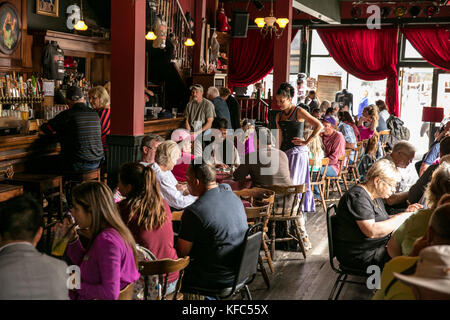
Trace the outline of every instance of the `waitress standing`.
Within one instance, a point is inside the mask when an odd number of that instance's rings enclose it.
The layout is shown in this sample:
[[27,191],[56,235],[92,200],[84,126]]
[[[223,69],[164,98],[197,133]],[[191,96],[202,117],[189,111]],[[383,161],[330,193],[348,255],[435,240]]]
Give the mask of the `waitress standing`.
[[[304,197],[303,212],[315,212],[315,207],[313,195],[310,187],[309,170],[309,150],[308,145],[321,131],[323,126],[319,120],[315,118],[303,108],[297,107],[291,103],[295,93],[294,88],[288,83],[282,83],[276,94],[276,101],[282,112],[278,113],[276,119],[277,128],[282,132],[279,135],[281,150],[285,152],[288,158],[291,178],[294,185],[307,184],[307,191]],[[300,230],[302,233],[302,239],[307,250],[312,248],[306,232],[304,217],[300,218]],[[304,140],[303,135],[305,121],[314,128],[313,133],[309,136],[307,140]]]

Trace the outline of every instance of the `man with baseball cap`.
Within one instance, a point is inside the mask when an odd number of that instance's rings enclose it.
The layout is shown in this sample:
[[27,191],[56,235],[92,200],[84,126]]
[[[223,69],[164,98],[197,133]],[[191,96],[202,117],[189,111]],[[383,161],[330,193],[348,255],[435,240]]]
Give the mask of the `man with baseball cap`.
[[92,170],[98,168],[104,156],[101,138],[101,125],[99,117],[95,110],[88,108],[81,88],[73,86],[68,88],[66,95],[66,102],[69,107],[69,109],[62,112],[52,119],[40,127],[40,134],[47,135],[56,135],[61,145],[61,153],[62,167],[64,171],[71,171],[80,172]]
[[[340,171],[340,167],[339,158],[344,155],[345,151],[346,142],[342,133],[336,131],[336,121],[332,116],[328,116],[321,119],[324,127],[321,134],[324,150],[325,157],[329,158],[329,165],[325,176],[336,177]],[[320,194],[319,190],[317,186],[315,186],[314,191],[314,195],[316,199],[320,199]]]
[[194,136],[198,139],[194,145],[194,152],[196,156],[202,156],[201,148],[203,147],[203,143],[198,143],[203,140],[202,138],[204,132],[211,128],[213,121],[216,116],[215,108],[213,103],[203,97],[203,86],[199,84],[195,84],[190,87],[191,93],[191,99],[186,108],[184,113],[185,121],[185,127],[188,131],[192,132]]

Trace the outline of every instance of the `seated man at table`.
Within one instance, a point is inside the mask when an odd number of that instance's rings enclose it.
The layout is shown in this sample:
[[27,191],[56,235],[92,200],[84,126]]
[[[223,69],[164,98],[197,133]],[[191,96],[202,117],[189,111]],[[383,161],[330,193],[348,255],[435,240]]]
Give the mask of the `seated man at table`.
[[101,136],[101,125],[100,120],[96,111],[87,107],[81,88],[72,86],[67,90],[66,97],[66,102],[71,109],[62,112],[48,122],[41,125],[39,132],[45,135],[56,135],[61,144],[61,157],[63,169],[66,171],[82,172],[97,169],[104,158],[104,154]]
[[199,197],[197,201],[185,209],[181,221],[181,228],[177,244],[177,252],[179,257],[190,256],[191,262],[185,270],[182,287],[182,292],[196,294],[195,288],[220,289],[232,287],[236,274],[237,261],[248,226],[245,210],[242,202],[231,190],[227,184],[220,185],[216,184],[216,172],[214,168],[206,163],[201,158],[197,158],[189,167],[186,175],[189,190],[191,194]]
[[392,153],[383,158],[393,162],[401,175],[401,180],[397,185],[396,192],[386,200],[386,209],[390,214],[402,211],[407,205],[408,192],[411,186],[415,184],[419,177],[412,162],[414,158],[416,149],[412,144],[406,141],[399,141],[394,147]]
[[292,185],[292,181],[290,177],[288,158],[284,152],[272,146],[273,142],[272,136],[270,130],[264,127],[263,127],[258,130],[257,151],[246,155],[245,162],[239,166],[233,174],[234,180],[241,181],[250,175],[253,186],[291,185]]
[[141,142],[141,152],[142,154],[140,163],[145,166],[147,166],[152,165],[155,161],[155,156],[157,148],[164,140],[161,136],[154,134],[151,133],[144,136]]
[[67,264],[62,261],[38,252],[35,247],[40,240],[43,232],[43,215],[42,208],[29,196],[25,195],[8,200],[0,205],[0,300],[68,300],[68,289],[66,285],[68,277],[66,273]]

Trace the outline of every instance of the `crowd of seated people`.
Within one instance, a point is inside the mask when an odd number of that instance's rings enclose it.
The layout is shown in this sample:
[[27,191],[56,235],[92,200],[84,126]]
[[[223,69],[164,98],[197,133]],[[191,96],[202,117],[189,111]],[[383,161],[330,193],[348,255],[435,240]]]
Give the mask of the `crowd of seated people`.
[[[327,101],[323,101],[323,116],[314,93],[310,96],[311,113],[293,104],[294,88],[285,82],[274,95],[281,111],[276,118],[278,138],[267,128],[255,128],[245,119],[238,134],[231,135],[229,115],[218,117],[228,106],[215,89],[210,88],[208,96],[214,102],[202,97],[202,86],[192,86],[192,100],[186,113],[186,129],[177,129],[167,141],[154,134],[144,136],[140,148],[140,163],[125,163],[120,167],[116,194],[104,183],[88,182],[75,187],[72,192],[74,206],[69,216],[57,225],[57,229],[67,232],[69,240],[65,254],[67,259],[81,269],[81,288],[66,289],[65,262],[39,254],[35,248],[42,234],[42,209],[27,195],[2,203],[0,218],[0,278],[7,285],[0,289],[0,298],[36,298],[40,296],[51,299],[117,299],[121,291],[139,279],[137,245],[147,248],[158,260],[190,256],[190,263],[183,274],[182,289],[186,299],[197,299],[199,290],[231,287],[235,278],[238,255],[248,226],[243,203],[234,193],[230,185],[218,183],[217,174],[221,169],[231,167],[230,178],[239,183],[250,178],[253,187],[307,185],[301,214],[316,211],[314,200],[321,197],[317,185],[312,191],[309,180],[311,171],[317,175],[322,168],[322,159],[327,158],[330,162],[325,176],[337,177],[341,170],[341,158],[347,149],[355,149],[358,141],[376,136],[376,132],[386,129],[386,108],[378,115],[378,106],[368,105],[356,125],[349,112]],[[438,150],[439,156],[419,176],[412,165],[416,150],[413,145],[405,141],[397,143],[390,154],[374,163],[367,173],[365,182],[353,185],[338,201],[335,230],[335,251],[341,265],[362,270],[373,264],[383,269],[382,286],[373,299],[419,298],[426,295],[423,288],[406,285],[401,273],[414,267],[419,268],[420,256],[449,254],[445,246],[449,245],[450,137],[446,137],[446,128],[438,137],[430,152]],[[42,277],[53,278],[35,292],[24,290],[25,284],[40,280],[32,271],[20,280],[18,265],[25,269],[27,264],[38,264],[46,271]],[[194,142],[200,137],[214,137],[200,157],[195,151]],[[301,237],[307,250],[312,248],[306,228],[305,218],[301,215],[299,223]],[[178,235],[173,232],[172,216],[173,211],[183,211]],[[172,273],[168,278],[167,294],[174,292],[179,273]],[[196,120],[202,122],[201,131],[192,132]],[[18,226],[11,223],[18,215],[23,216]],[[281,206],[281,197],[275,197],[275,206]],[[77,112],[87,112],[79,104]],[[351,156],[350,162],[358,160]]]

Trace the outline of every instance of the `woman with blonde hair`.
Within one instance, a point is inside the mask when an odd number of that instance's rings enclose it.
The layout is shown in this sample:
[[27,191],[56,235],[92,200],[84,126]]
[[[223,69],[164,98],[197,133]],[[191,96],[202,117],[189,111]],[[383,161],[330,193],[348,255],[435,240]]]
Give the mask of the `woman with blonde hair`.
[[438,203],[442,197],[450,192],[450,156],[444,156],[437,170],[433,173],[431,181],[426,190],[424,196],[426,200],[427,208],[417,211],[402,224],[393,234],[388,244],[388,251],[391,257],[402,255],[406,256],[410,254],[417,239],[425,235],[432,213],[437,207]]
[[86,182],[75,187],[72,192],[73,202],[73,208],[72,215],[80,230],[85,230],[84,234],[89,238],[89,243],[85,249],[82,244],[75,229],[65,220],[64,225],[57,225],[67,230],[70,228],[68,236],[70,240],[66,252],[72,263],[80,267],[81,273],[81,282],[80,289],[69,291],[70,299],[83,300],[113,300],[118,299],[121,290],[141,277],[137,269],[137,257],[135,239],[123,221],[114,202],[112,192],[105,183],[97,182]]
[[156,151],[155,162],[152,166],[157,178],[162,196],[174,210],[182,210],[194,202],[198,198],[189,194],[187,187],[178,183],[178,182],[171,171],[172,171],[178,160],[181,156],[181,152],[177,143],[168,139],[159,145]]
[[387,213],[382,199],[387,199],[395,192],[397,184],[401,177],[399,172],[393,163],[386,159],[378,161],[368,170],[366,183],[355,185],[346,192],[340,200],[337,208],[334,229],[336,257],[343,266],[366,271],[367,266],[376,265],[382,268],[390,258],[386,248],[391,233],[395,230],[414,212],[423,206],[416,204],[410,205],[405,212],[389,216]]
[[[322,165],[322,159],[325,157],[321,138],[318,134],[317,136],[313,137],[311,140],[310,144],[308,145],[309,149],[309,158],[314,160],[314,163],[311,169],[314,172],[318,172],[320,169]],[[305,139],[307,139],[311,136],[313,135],[313,130],[309,129],[305,129],[304,134]]]
[[107,91],[104,87],[100,86],[96,86],[89,90],[88,97],[89,95],[89,102],[92,108],[95,109],[99,116],[101,124],[101,130],[102,132],[101,137],[105,155],[107,154],[108,149],[106,141],[106,136],[110,134],[110,97]]
[[[172,215],[168,204],[161,196],[160,189],[154,172],[151,168],[138,163],[128,163],[121,166],[119,173],[119,183],[118,185],[119,191],[127,198],[119,203],[120,212],[123,220],[131,231],[137,243],[151,251],[157,259],[178,259],[176,251],[174,247],[174,235],[172,225]],[[167,294],[172,293],[175,289],[178,277],[178,272],[170,274],[168,281]]]

